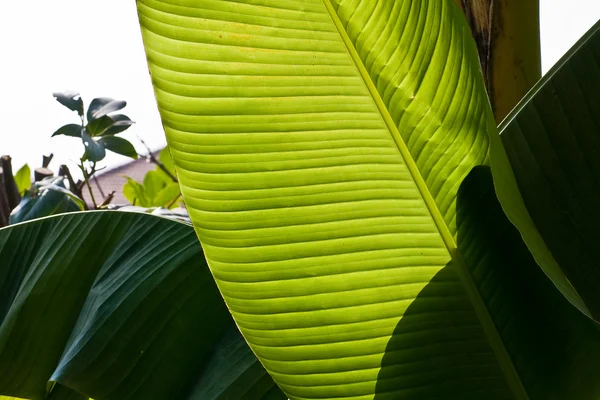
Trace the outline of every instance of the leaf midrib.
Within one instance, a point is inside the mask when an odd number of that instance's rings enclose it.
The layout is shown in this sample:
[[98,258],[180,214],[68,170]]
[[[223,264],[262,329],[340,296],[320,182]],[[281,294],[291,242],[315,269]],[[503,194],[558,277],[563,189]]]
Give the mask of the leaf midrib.
[[508,384],[517,399],[528,399],[528,395],[490,315],[483,301],[458,249],[457,245],[422,176],[399,132],[386,106],[353,44],[342,24],[330,0],[322,0],[325,7],[343,42],[389,131],[418,189],[447,249],[467,294],[504,374]]

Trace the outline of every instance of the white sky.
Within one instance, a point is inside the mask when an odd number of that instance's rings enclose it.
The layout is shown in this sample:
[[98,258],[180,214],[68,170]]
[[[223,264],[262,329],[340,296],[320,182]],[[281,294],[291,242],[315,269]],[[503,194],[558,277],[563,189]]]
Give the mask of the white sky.
[[[154,149],[165,143],[145,61],[135,8],[135,1],[111,0],[94,1],[86,0],[31,0],[4,2],[0,14],[0,138],[0,154],[11,154],[15,170],[27,161],[33,168],[41,165],[42,154],[54,153],[55,157],[51,167],[56,172],[60,163],[74,164],[69,160],[77,160],[83,150],[81,142],[73,138],[50,138],[51,134],[63,124],[77,122],[76,114],[66,109],[53,99],[52,92],[66,90],[80,91],[86,105],[93,97],[111,97],[128,101],[128,106],[122,111],[137,122],[124,136],[132,140],[140,152],[144,149],[136,139],[138,135]],[[541,23],[543,70],[548,70],[600,17],[600,0],[541,0]],[[113,166],[128,160],[110,152],[103,164]]]

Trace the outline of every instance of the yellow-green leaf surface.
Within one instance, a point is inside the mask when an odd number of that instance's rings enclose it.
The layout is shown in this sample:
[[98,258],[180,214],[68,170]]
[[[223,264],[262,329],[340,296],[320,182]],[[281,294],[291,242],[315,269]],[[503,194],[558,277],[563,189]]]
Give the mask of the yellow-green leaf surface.
[[246,341],[290,399],[389,399],[442,398],[479,399],[528,398],[526,391],[505,346],[480,292],[485,290],[492,299],[494,286],[475,284],[456,246],[456,193],[464,177],[474,166],[487,163],[488,133],[497,134],[483,85],[476,51],[462,13],[450,0],[294,0],[138,0],[138,11],[156,97],[186,203],[212,273]]
[[31,173],[30,168],[27,163],[19,169],[15,175],[15,180],[20,195],[23,195],[25,191],[30,189],[31,183]]

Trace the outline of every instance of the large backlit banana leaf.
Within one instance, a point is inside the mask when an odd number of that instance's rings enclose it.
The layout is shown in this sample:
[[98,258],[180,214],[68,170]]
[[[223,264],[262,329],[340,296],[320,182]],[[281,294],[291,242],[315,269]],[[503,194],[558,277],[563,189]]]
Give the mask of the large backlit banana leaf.
[[[214,366],[215,353],[223,353],[233,339],[241,341],[206,265],[192,228],[188,225],[153,215],[113,211],[70,214],[14,225],[0,230],[0,394],[32,399],[44,399],[49,388],[53,388],[48,398],[52,400],[79,399],[77,391],[98,400],[109,399],[196,399],[192,394],[195,386],[209,378],[226,381],[219,390],[253,391],[246,399],[262,399],[278,390],[255,358],[248,357],[249,349],[238,348],[225,354],[235,360],[244,357],[245,363],[236,369],[219,369]],[[256,378],[256,382],[247,380],[248,368]],[[222,392],[213,390],[214,396],[202,399],[218,399]]]
[[596,320],[600,322],[600,256],[598,252],[600,236],[600,21],[569,52],[535,87],[507,119],[501,128],[503,140],[527,207],[541,236],[557,262],[577,291]]
[[[484,262],[468,266],[456,242],[456,194],[463,179],[474,166],[487,163],[488,143],[492,143],[491,160],[504,199],[517,199],[505,204],[512,218],[532,223],[521,198],[500,141],[484,89],[475,47],[461,11],[449,0],[138,0],[138,12],[156,97],[186,204],[215,279],[245,339],[281,388],[292,399],[548,398],[561,393],[558,382],[537,369],[540,361],[517,351],[534,346],[537,336],[505,335],[514,312],[522,320],[532,320],[537,310],[522,306],[498,307],[497,291],[511,297],[511,290],[530,290],[521,286],[503,287],[513,280],[488,281],[477,277],[499,266]],[[552,265],[548,273],[574,303],[579,300],[558,268]],[[551,357],[572,345],[569,341],[542,348]],[[577,386],[578,376],[565,380],[566,385]],[[567,364],[553,363],[562,376]],[[556,328],[552,321],[544,320],[546,329]],[[535,390],[544,384],[546,397]]]

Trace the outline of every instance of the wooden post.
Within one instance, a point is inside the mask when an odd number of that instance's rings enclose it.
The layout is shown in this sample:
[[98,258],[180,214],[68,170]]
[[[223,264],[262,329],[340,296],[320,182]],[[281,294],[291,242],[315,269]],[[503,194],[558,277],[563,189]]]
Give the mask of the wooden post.
[[34,178],[35,182],[38,182],[48,177],[52,177],[54,174],[50,169],[42,167],[39,167],[34,170]]
[[9,216],[11,211],[8,204],[8,200],[4,186],[4,173],[0,168],[0,227],[4,227],[8,225]]
[[14,209],[19,203],[21,199],[21,196],[17,187],[13,174],[12,168],[11,157],[7,155],[0,157],[0,166],[3,172],[3,176],[2,183],[4,191],[8,204],[10,210]]

